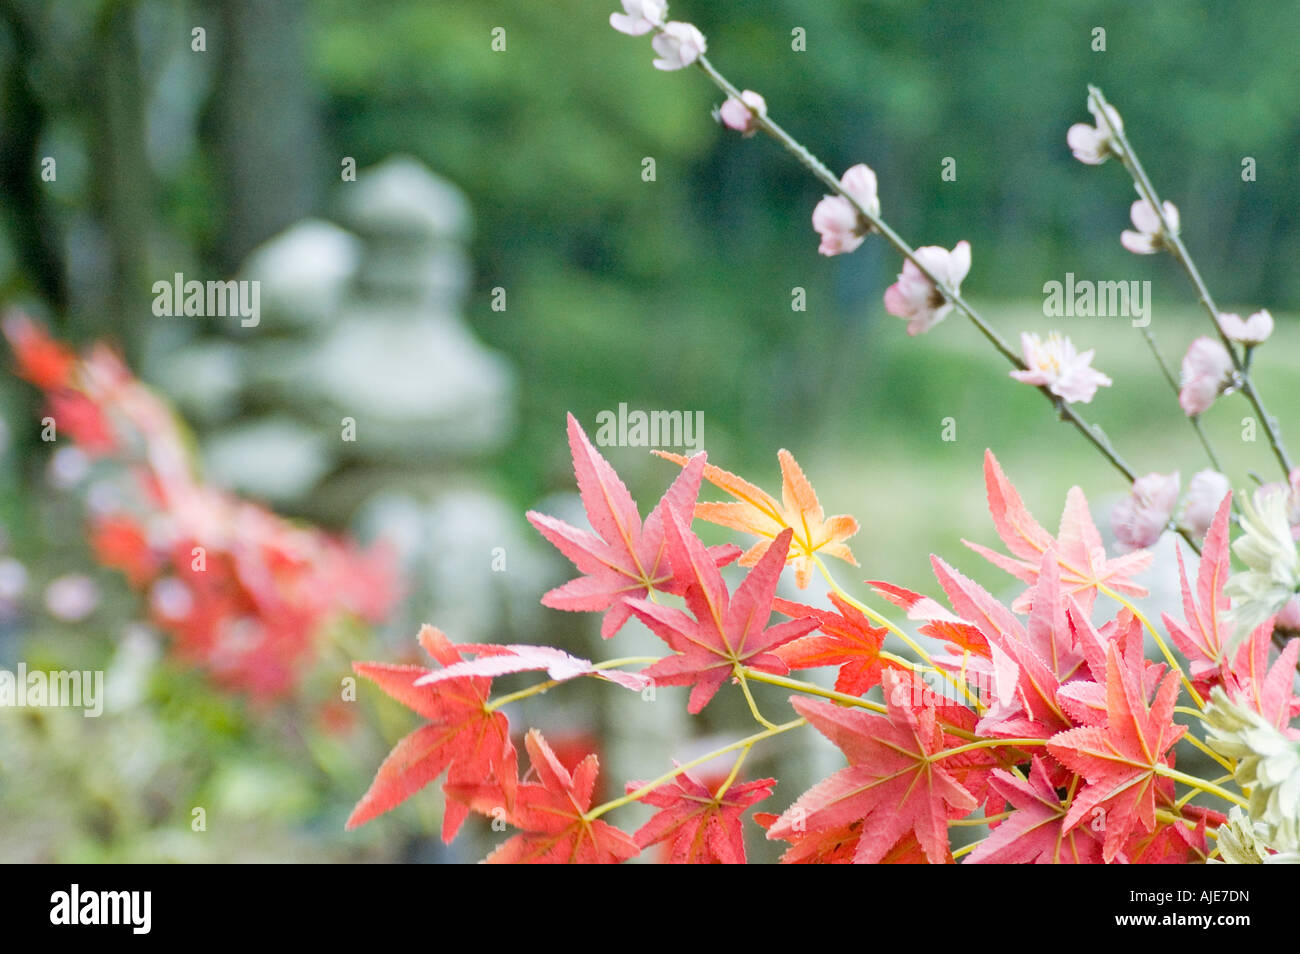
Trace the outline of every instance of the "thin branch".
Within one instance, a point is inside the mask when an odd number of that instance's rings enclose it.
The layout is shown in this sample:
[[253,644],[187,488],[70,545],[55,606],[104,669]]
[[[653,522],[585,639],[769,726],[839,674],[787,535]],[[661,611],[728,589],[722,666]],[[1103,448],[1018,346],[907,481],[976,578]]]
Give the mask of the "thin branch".
[[1142,198],[1148,202],[1161,224],[1162,238],[1170,252],[1183,268],[1197,293],[1199,301],[1206,311],[1217,334],[1230,356],[1241,391],[1248,399],[1264,424],[1271,448],[1289,479],[1293,466],[1278,429],[1277,422],[1267,411],[1256,389],[1248,367],[1239,356],[1234,343],[1219,324],[1219,310],[1179,234],[1171,228],[1165,216],[1163,205],[1124,131],[1111,123],[1108,103],[1099,88],[1089,85],[1089,95],[1099,107],[1098,115],[1120,147],[1118,157],[1130,174]]
[[[807,149],[765,113],[751,110],[755,125],[773,138],[830,190],[847,200],[863,219],[906,259],[912,262],[950,304],[968,318],[997,351],[1019,370],[1028,369],[1024,362],[970,304],[932,272],[917,256],[914,249],[878,216],[867,209],[852,195],[847,192],[829,169]],[[1101,430],[1089,422],[1045,385],[1038,389],[1055,409],[1060,419],[1071,423],[1132,485],[1138,475],[1114,448]],[[695,64],[720,89],[729,96],[743,102],[741,91],[719,73],[706,56],[700,55]],[[1201,550],[1192,533],[1185,528],[1178,528],[1178,532],[1199,556]]]

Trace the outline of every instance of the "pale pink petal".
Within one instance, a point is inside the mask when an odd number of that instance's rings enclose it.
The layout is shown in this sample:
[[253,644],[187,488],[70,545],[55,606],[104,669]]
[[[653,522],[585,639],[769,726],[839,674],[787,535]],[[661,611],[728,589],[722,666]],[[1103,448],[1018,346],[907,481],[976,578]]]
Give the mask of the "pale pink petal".
[[681,69],[693,64],[707,49],[706,41],[702,33],[692,24],[675,21],[666,24],[652,40],[652,46],[659,58],[655,59],[652,65],[661,70],[668,71]]
[[1169,525],[1179,495],[1179,474],[1175,472],[1170,475],[1151,473],[1134,482],[1129,496],[1119,503],[1112,512],[1112,526],[1118,541],[1132,549],[1142,549],[1154,545]]
[[1148,234],[1157,234],[1161,229],[1160,219],[1150,204],[1144,199],[1139,199],[1131,205],[1131,220],[1136,229],[1140,232]]
[[949,268],[949,279],[954,288],[958,287],[967,276],[971,266],[971,246],[966,240],[961,240],[956,245],[951,254]]
[[812,216],[812,225],[821,237],[819,252],[824,255],[831,256],[853,251],[862,244],[864,237],[858,233],[861,222],[857,211],[843,196],[826,196],[817,205]]
[[1233,369],[1232,359],[1222,344],[1217,340],[1204,336],[1193,340],[1183,359],[1181,370],[1179,402],[1186,414],[1193,416],[1203,413],[1230,382]]
[[864,164],[857,164],[847,170],[841,179],[841,185],[847,193],[853,197],[864,209],[876,215],[879,211],[879,202],[877,192],[877,177],[873,170]]
[[1229,480],[1226,476],[1216,471],[1208,469],[1197,473],[1190,481],[1182,521],[1197,537],[1203,537],[1213,520],[1222,501],[1231,489]]
[[1219,326],[1231,340],[1251,346],[1258,345],[1270,337],[1274,328],[1274,321],[1268,310],[1260,310],[1244,320],[1237,313],[1220,313],[1219,318]]
[[1105,138],[1094,127],[1084,123],[1072,125],[1067,132],[1067,143],[1076,159],[1089,164],[1101,164],[1107,157],[1103,149]]
[[911,316],[912,310],[901,289],[901,281],[888,287],[884,296],[884,302],[887,312],[893,315],[906,318]]
[[1121,243],[1125,249],[1135,254],[1153,254],[1158,250],[1155,245],[1153,235],[1128,230],[1124,230],[1121,235]]

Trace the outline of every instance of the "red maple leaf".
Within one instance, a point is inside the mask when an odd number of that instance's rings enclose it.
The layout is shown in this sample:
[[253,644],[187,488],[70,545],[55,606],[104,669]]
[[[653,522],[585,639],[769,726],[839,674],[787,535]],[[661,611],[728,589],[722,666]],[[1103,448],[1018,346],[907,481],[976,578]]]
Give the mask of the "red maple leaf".
[[[860,819],[838,828],[799,832],[792,831],[782,835],[782,840],[790,841],[791,847],[782,855],[781,864],[853,864],[863,825]],[[914,833],[908,832],[881,857],[878,864],[930,864]],[[767,831],[780,817],[769,813],[755,813],[754,820]]]
[[861,834],[854,856],[855,863],[878,863],[905,834],[914,833],[926,858],[932,863],[945,863],[950,857],[947,835],[948,820],[970,814],[980,802],[949,768],[946,759],[934,759],[938,752],[961,745],[963,741],[943,732],[934,708],[907,704],[909,676],[891,671],[885,673],[883,685],[889,715],[880,715],[793,696],[791,706],[844,752],[850,764],[803,794],[768,831],[768,839],[783,839],[800,830],[840,829],[855,821],[861,821]]
[[1230,492],[1224,499],[1205,537],[1197,579],[1196,595],[1193,595],[1180,549],[1176,550],[1185,618],[1181,625],[1167,613],[1162,614],[1162,619],[1172,639],[1189,661],[1189,675],[1201,696],[1208,696],[1210,689],[1221,681],[1221,665],[1224,661],[1224,648],[1231,641],[1233,625],[1222,620],[1222,615],[1230,606],[1230,601],[1223,592],[1230,573],[1229,532],[1232,496]]
[[949,611],[934,599],[899,586],[882,581],[867,581],[877,593],[907,612],[908,619],[926,623],[918,629],[920,633],[950,644],[949,651],[955,657],[953,666],[960,669],[962,656],[967,654],[987,658],[990,652],[987,640],[979,628]]
[[1300,656],[1300,639],[1291,639],[1270,667],[1268,661],[1272,640],[1272,622],[1268,621],[1256,629],[1240,647],[1230,665],[1225,660],[1222,676],[1224,690],[1232,700],[1259,713],[1277,729],[1291,737],[1300,737],[1300,730],[1289,729],[1290,721],[1300,713],[1300,699],[1294,694],[1294,680],[1297,661]]
[[598,819],[587,819],[586,812],[590,809],[598,773],[598,758],[590,754],[569,773],[538,731],[533,728],[524,739],[537,782],[518,781],[514,767],[514,749],[510,750],[508,771],[504,771],[499,783],[447,785],[451,794],[478,812],[503,819],[523,830],[493,851],[484,861],[495,864],[601,864],[621,862],[640,853],[637,844],[628,834]]
[[114,514],[95,518],[90,531],[90,542],[96,558],[101,565],[122,571],[126,575],[128,583],[134,587],[142,587],[157,576],[163,564],[161,557],[154,551],[142,522],[123,514]]
[[1195,828],[1190,828],[1181,822],[1161,822],[1152,833],[1136,833],[1125,847],[1123,854],[1131,864],[1181,864],[1204,863],[1209,853],[1206,834],[1207,830],[1205,821],[1201,820]]
[[[702,453],[691,460],[642,524],[637,505],[614,470],[593,446],[572,413],[568,417],[568,436],[579,493],[594,534],[532,510],[526,516],[536,529],[574,563],[584,575],[546,593],[540,602],[547,607],[563,610],[605,612],[600,634],[608,640],[620,629],[630,615],[628,599],[647,596],[651,590],[679,593],[681,589],[664,557],[664,514],[675,510],[690,524],[706,461]],[[741,552],[737,546],[711,547],[710,556],[719,567],[736,559]]]
[[78,358],[71,349],[49,336],[47,332],[25,315],[15,312],[6,316],[3,322],[3,330],[13,350],[17,364],[15,374],[46,391],[69,386]]
[[719,571],[698,538],[687,529],[678,513],[670,513],[665,525],[668,554],[677,577],[691,581],[684,596],[691,614],[640,599],[628,601],[632,611],[676,652],[641,672],[661,685],[694,685],[687,706],[692,715],[703,709],[725,681],[736,675],[741,665],[779,674],[788,673],[788,667],[773,650],[808,633],[818,625],[815,618],[796,620],[768,627],[775,591],[788,552],[792,531],[783,530],[733,594],[729,594]]
[[[990,561],[1028,584],[1036,583],[1043,556],[1049,550],[1055,551],[1063,585],[1085,611],[1090,611],[1101,586],[1136,597],[1145,597],[1149,591],[1130,580],[1132,576],[1148,568],[1152,560],[1151,552],[1140,550],[1109,560],[1082,491],[1078,486],[1070,489],[1057,537],[1053,538],[1026,509],[1015,488],[1004,474],[991,450],[985,452],[985,472],[989,507],[998,533],[1013,556],[1008,556],[967,541],[962,542]],[[1027,610],[1032,594],[1026,591],[1011,607],[1018,612]]]
[[965,860],[972,864],[1066,863],[1071,864],[1101,863],[1102,845],[1086,824],[1067,831],[1063,825],[1069,805],[1063,804],[1054,788],[1044,759],[1034,756],[1027,781],[1007,771],[993,770],[989,783],[991,788],[1014,807],[1013,814],[997,824],[993,831]]
[[1042,556],[1039,575],[1032,592],[1032,610],[1027,627],[987,592],[937,557],[931,557],[935,573],[954,607],[980,628],[991,647],[996,698],[976,729],[980,735],[1044,738],[1073,725],[1058,699],[1058,690],[1084,665],[1084,657],[1075,646],[1062,601],[1059,573],[1053,549]]
[[1179,687],[1177,673],[1169,672],[1160,683],[1150,707],[1144,685],[1144,664],[1140,657],[1126,661],[1115,643],[1110,645],[1107,661],[1106,698],[1106,726],[1086,726],[1059,733],[1048,740],[1048,751],[1068,768],[1086,779],[1087,783],[1074,798],[1065,822],[1065,829],[1102,817],[1105,831],[1103,858],[1109,864],[1137,829],[1152,833],[1156,825],[1156,799],[1160,765],[1173,765],[1172,748],[1187,729],[1171,721]]
[[841,667],[834,687],[837,691],[851,695],[861,695],[880,683],[885,668],[897,668],[897,664],[881,657],[882,644],[887,633],[886,629],[872,626],[865,614],[832,591],[828,597],[839,612],[835,613],[779,598],[772,604],[778,611],[793,618],[815,618],[820,632],[802,637],[777,648],[774,652],[792,670],[835,665]]
[[[641,849],[660,842],[671,842],[670,864],[745,864],[746,860],[741,815],[754,804],[769,796],[776,782],[770,778],[731,786],[720,796],[689,773],[684,772],[673,780],[642,796],[639,801],[661,808],[633,837]],[[628,794],[641,788],[646,782],[634,781],[627,784]]]
[[771,828],[781,817],[771,813],[755,812],[753,820],[769,834],[769,838],[777,837],[790,843],[791,847],[785,851],[780,860],[784,864],[852,864],[861,836],[862,820],[856,820],[844,825],[813,830],[805,828],[788,827],[778,836],[770,835]]
[[68,436],[87,454],[96,457],[106,455],[117,449],[119,445],[111,424],[103,408],[82,391],[66,388],[48,392],[48,413],[55,421],[56,427]]
[[1132,864],[1182,864],[1205,863],[1209,854],[1207,831],[1226,823],[1227,816],[1212,809],[1189,804],[1181,806],[1176,803],[1174,781],[1162,777],[1157,787],[1157,806],[1173,816],[1180,816],[1182,821],[1158,821],[1154,832],[1136,832],[1123,849],[1122,859]]
[[[457,783],[482,782],[498,774],[514,752],[508,736],[508,721],[502,712],[486,709],[492,679],[483,677],[464,677],[421,686],[416,682],[433,672],[422,667],[376,663],[353,663],[354,671],[378,684],[383,691],[430,721],[401,740],[381,765],[372,784],[349,817],[346,828],[353,829],[396,806],[447,771],[444,792],[449,795],[444,813],[442,836],[447,843],[455,837],[468,812],[468,807],[449,796]],[[420,646],[445,668],[462,662],[461,653],[442,632],[426,624],[419,633]]]

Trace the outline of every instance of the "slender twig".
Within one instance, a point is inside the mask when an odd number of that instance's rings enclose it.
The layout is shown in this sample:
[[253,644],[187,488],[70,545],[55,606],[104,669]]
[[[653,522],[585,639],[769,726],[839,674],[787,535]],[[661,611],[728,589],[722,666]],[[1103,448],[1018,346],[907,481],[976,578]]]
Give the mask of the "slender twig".
[[[1148,328],[1142,327],[1141,331],[1164,377],[1176,395],[1180,392],[1180,387],[1169,368],[1160,351],[1153,335]],[[1222,473],[1223,469],[1202,427],[1199,415],[1189,415],[1187,419],[1195,431],[1214,469]]]
[[1119,146],[1118,157],[1133,179],[1142,198],[1147,201],[1160,222],[1163,242],[1187,274],[1218,336],[1230,356],[1235,372],[1234,379],[1263,422],[1270,445],[1286,476],[1290,475],[1293,465],[1281,437],[1276,420],[1267,411],[1249,373],[1249,363],[1241,360],[1233,342],[1220,325],[1218,308],[1178,232],[1171,228],[1158,195],[1122,128],[1113,125],[1110,118],[1109,105],[1099,88],[1089,85],[1089,95],[1099,108],[1097,114],[1108,128],[1111,137]]

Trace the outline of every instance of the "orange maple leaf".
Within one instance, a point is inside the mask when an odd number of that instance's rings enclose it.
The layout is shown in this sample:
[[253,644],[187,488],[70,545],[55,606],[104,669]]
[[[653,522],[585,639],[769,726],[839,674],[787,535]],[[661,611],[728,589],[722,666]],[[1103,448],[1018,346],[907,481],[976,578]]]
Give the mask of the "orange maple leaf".
[[[848,546],[843,542],[857,533],[860,524],[850,515],[838,515],[827,518],[814,490],[790,452],[782,448],[778,453],[782,474],[782,500],[778,501],[760,488],[734,474],[709,464],[705,465],[703,478],[736,498],[736,502],[701,502],[696,505],[694,517],[763,538],[740,557],[740,565],[750,567],[759,561],[775,538],[787,527],[794,532],[787,560],[795,566],[797,586],[806,588],[811,579],[815,558],[819,552],[837,557],[855,566],[857,562]],[[661,451],[654,453],[683,467],[690,462],[683,456]]]

